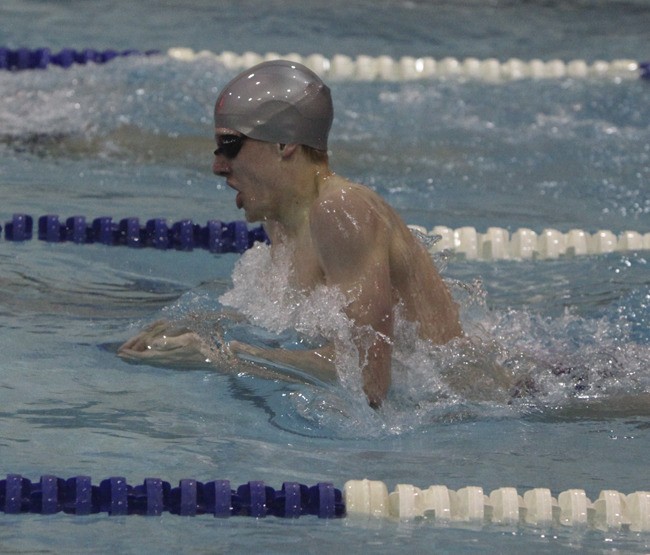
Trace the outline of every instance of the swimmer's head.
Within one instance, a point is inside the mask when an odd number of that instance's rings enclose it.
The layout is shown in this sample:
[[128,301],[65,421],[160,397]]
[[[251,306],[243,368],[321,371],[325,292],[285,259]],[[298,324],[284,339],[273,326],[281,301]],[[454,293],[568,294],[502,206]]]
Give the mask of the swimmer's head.
[[327,140],[333,117],[333,109],[330,90],[315,73],[299,63],[283,60],[274,60],[259,64],[241,73],[227,84],[216,101],[214,113],[215,127],[232,129],[251,138],[268,142],[288,144],[292,143],[304,145],[323,151],[327,151]]

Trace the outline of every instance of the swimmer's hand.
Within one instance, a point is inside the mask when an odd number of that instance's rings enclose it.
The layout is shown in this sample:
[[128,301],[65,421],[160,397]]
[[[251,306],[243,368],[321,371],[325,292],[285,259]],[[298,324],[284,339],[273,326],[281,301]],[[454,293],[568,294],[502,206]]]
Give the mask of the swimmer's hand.
[[219,351],[211,348],[197,333],[185,328],[175,328],[168,322],[160,320],[150,325],[137,335],[120,346],[117,352],[118,356],[127,361],[169,366],[189,366],[194,367],[212,364]]

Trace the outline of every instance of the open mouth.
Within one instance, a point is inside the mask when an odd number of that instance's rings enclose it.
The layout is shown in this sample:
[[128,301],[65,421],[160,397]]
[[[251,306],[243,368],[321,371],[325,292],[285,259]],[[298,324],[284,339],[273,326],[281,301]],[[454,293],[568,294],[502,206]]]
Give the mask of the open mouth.
[[236,197],[235,199],[236,205],[238,209],[242,209],[243,207],[243,196],[241,192],[229,181],[225,182],[228,186],[236,191]]

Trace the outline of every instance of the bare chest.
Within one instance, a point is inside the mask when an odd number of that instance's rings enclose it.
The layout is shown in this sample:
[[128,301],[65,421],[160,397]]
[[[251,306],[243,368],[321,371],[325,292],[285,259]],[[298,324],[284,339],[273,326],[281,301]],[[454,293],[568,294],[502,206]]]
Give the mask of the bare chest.
[[311,291],[316,285],[324,283],[324,275],[307,225],[299,232],[289,236],[276,222],[269,222],[265,228],[271,240],[271,253],[276,263],[289,266],[289,282],[291,286],[302,291]]
[[296,243],[290,254],[291,258],[291,280],[294,286],[301,290],[306,291],[313,289],[316,285],[324,283],[324,275],[314,247],[309,240],[304,240]]

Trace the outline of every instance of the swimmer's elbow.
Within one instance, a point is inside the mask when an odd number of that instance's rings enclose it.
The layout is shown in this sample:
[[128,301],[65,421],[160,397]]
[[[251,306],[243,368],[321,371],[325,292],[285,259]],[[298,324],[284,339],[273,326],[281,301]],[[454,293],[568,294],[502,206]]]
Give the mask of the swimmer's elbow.
[[383,363],[378,365],[374,368],[370,368],[369,365],[364,368],[363,373],[363,390],[366,396],[369,406],[374,409],[380,408],[388,393],[391,383],[390,364],[383,361]]
[[368,404],[371,408],[376,410],[380,408],[387,395],[387,389],[384,391],[379,391],[374,388],[370,388],[364,387],[364,392],[366,396]]

